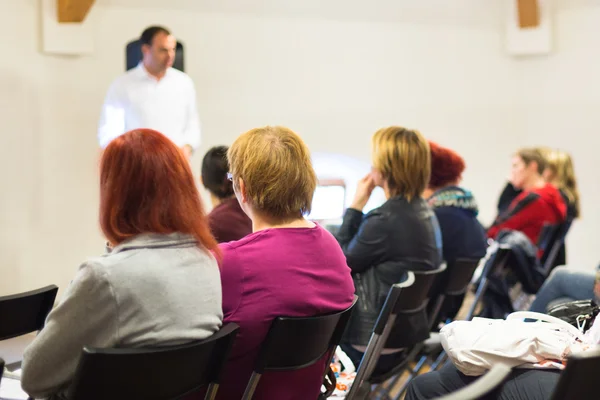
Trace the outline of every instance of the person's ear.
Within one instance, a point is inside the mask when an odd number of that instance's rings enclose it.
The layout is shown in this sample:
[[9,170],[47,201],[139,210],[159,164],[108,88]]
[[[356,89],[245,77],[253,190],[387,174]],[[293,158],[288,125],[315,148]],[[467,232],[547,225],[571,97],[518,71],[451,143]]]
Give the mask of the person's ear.
[[142,44],[141,49],[141,51],[144,56],[150,52],[150,46],[147,44]]
[[242,202],[243,203],[248,203],[247,193],[246,192],[245,184],[242,178],[239,178],[238,181],[239,191],[240,195],[240,199]]
[[534,161],[531,161],[527,167],[528,170],[532,173],[539,174],[538,167],[539,169],[538,163]]

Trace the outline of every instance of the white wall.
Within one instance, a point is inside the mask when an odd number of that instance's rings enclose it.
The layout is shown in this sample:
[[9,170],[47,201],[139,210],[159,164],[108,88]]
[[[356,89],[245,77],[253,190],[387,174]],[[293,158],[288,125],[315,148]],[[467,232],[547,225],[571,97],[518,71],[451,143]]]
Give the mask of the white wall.
[[[503,52],[502,9],[500,0],[428,0],[381,0],[370,4],[357,0],[302,1],[288,0],[249,2],[241,0],[174,0],[167,10],[164,2],[156,0],[100,0],[96,1],[95,54],[87,57],[59,57],[40,54],[39,2],[32,0],[0,0],[0,34],[4,38],[0,69],[0,161],[2,186],[0,232],[0,295],[54,283],[64,288],[83,259],[100,253],[104,245],[97,224],[97,147],[95,133],[98,112],[108,83],[123,70],[124,45],[148,25],[158,23],[168,26],[186,44],[186,67],[197,86],[204,131],[204,145],[192,162],[197,172],[201,155],[211,145],[229,143],[244,130],[267,124],[285,124],[301,134],[314,152],[338,152],[368,162],[370,134],[383,125],[398,124],[418,128],[427,136],[461,152],[469,164],[464,183],[477,194],[486,223],[493,218],[496,198],[507,174],[509,153],[523,143],[561,145],[574,153],[584,197],[584,219],[577,224],[570,246],[570,259],[585,265],[597,262],[598,254],[591,243],[598,217],[593,205],[600,195],[592,170],[592,150],[582,134],[598,126],[591,105],[597,91],[589,91],[590,85],[598,85],[593,61],[598,39],[592,34],[594,25],[600,23],[600,9],[597,4],[560,10],[556,28],[560,43],[557,55],[533,60],[513,60]],[[568,141],[560,134],[572,126]],[[588,35],[580,33],[580,23],[585,23]]]

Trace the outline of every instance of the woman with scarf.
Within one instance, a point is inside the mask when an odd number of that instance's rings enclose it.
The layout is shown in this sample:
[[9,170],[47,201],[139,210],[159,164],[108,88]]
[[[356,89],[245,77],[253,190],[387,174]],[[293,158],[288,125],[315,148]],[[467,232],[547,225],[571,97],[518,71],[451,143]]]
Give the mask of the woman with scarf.
[[[459,186],[465,166],[463,158],[455,152],[430,141],[431,161],[431,174],[428,186],[423,196],[436,215],[441,230],[443,249],[443,258],[449,265],[460,258],[479,259],[485,256],[487,246],[486,231],[477,219],[478,211],[478,206],[471,192]],[[461,307],[464,296],[459,296],[447,299],[440,312],[437,322],[442,322],[455,317]]]

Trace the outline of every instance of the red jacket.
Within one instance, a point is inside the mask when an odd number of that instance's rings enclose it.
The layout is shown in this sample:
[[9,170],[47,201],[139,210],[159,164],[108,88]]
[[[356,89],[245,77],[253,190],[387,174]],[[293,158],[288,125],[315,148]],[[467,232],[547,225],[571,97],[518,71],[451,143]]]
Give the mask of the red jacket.
[[545,224],[559,224],[565,221],[566,215],[567,207],[559,191],[551,183],[544,186],[530,191],[525,191],[518,195],[512,202],[506,211],[498,217],[487,233],[489,237],[494,239],[502,229],[507,229],[521,231],[530,239],[533,244],[537,244],[540,233]]

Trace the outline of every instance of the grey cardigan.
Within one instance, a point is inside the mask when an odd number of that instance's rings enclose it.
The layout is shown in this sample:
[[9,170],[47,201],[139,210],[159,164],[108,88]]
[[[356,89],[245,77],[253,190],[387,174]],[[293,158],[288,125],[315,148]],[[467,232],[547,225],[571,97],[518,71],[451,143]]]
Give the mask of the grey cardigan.
[[22,387],[31,397],[62,397],[74,375],[83,346],[100,347],[143,347],[176,345],[195,340],[207,338],[220,328],[223,316],[220,275],[216,260],[212,255],[198,247],[193,237],[176,233],[171,235],[148,234],[140,235],[119,245],[103,256],[91,259],[81,265],[75,277],[64,293],[61,301],[49,314],[44,328],[25,351],[22,366]]

